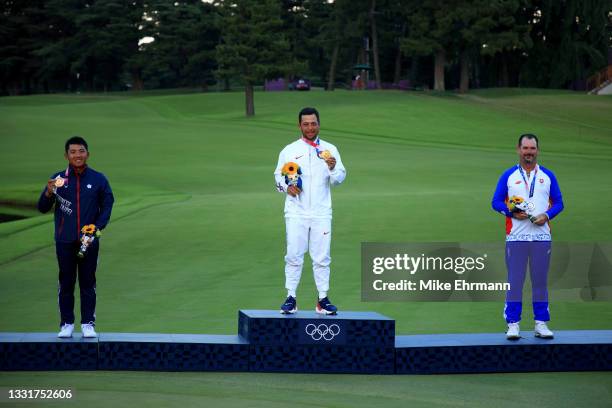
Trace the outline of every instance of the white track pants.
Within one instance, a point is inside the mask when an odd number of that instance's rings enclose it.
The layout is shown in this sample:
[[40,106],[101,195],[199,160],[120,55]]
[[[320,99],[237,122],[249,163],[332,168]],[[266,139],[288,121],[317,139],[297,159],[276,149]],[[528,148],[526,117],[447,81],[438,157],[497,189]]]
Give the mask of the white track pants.
[[330,265],[331,261],[330,253],[331,233],[331,219],[286,218],[286,229],[287,251],[285,258],[286,289],[295,291],[299,285],[304,261],[304,255],[308,249],[313,263],[313,274],[318,292],[327,292],[329,288]]

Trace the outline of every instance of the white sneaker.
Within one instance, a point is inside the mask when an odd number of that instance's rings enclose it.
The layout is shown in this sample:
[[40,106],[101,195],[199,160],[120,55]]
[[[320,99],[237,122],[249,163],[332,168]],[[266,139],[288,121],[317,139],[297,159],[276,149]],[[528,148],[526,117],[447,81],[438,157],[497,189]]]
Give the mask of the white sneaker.
[[82,324],[81,326],[82,334],[84,338],[96,338],[97,334],[92,324]]
[[549,339],[554,337],[554,333],[548,328],[546,322],[542,321],[535,321],[535,330],[534,328],[535,336],[537,337]]
[[506,333],[506,336],[508,340],[513,340],[520,339],[520,331],[519,324],[517,323],[509,323],[508,325],[508,329]]
[[60,331],[57,336],[59,338],[71,338],[74,330],[74,324],[64,324],[63,326],[62,324]]

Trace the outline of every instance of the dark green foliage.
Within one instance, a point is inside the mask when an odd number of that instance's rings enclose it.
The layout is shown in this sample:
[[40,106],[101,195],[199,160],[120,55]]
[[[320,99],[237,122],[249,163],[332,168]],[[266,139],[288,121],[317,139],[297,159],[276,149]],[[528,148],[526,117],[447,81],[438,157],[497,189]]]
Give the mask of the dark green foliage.
[[282,77],[288,80],[304,77],[311,79],[316,86],[347,86],[354,75],[363,73],[354,66],[374,65],[377,57],[381,84],[410,79],[413,85],[446,89],[498,86],[577,87],[591,75],[607,66],[612,33],[612,0],[337,0],[331,3],[327,0],[218,0],[213,3],[199,0],[36,0],[28,1],[0,0],[0,94],[193,87],[205,89],[218,83],[261,85],[264,79]]
[[533,16],[531,35],[535,47],[529,51],[527,62],[523,70],[523,85],[558,88],[565,87],[573,80],[584,79],[609,63],[606,59],[608,48],[612,46],[611,36],[612,22],[612,2],[608,0],[533,0],[528,11]]
[[[45,24],[44,0],[26,2],[14,1],[0,1],[0,80],[1,86],[0,93],[5,94],[17,94],[30,92],[42,65],[41,59],[35,52],[44,44],[53,39],[48,37],[48,30]],[[56,61],[49,61],[50,66],[62,62]],[[52,21],[48,21],[49,26]]]
[[255,2],[247,0],[238,0],[236,1],[225,1],[220,4],[222,20],[221,42],[217,47],[218,71],[220,76],[238,76],[246,83],[253,84],[266,78],[271,78],[283,74],[289,50],[289,44],[282,30],[283,22],[281,18],[281,8],[278,0],[266,0]]
[[266,79],[283,76],[295,67],[295,60],[288,56],[290,49],[289,44],[282,30],[283,24],[281,17],[281,6],[279,0],[265,0],[254,2],[249,0],[219,1],[222,22],[221,27],[221,41],[217,47],[218,75],[222,78],[237,78],[245,85],[246,101],[246,116],[254,116],[253,85]]
[[141,45],[139,53],[135,53],[130,60],[133,67],[141,72],[145,86],[152,88],[176,87],[197,85],[205,88],[214,83],[214,72],[216,65],[214,49],[219,39],[219,15],[213,5],[197,0],[170,2],[163,0],[148,1],[145,7],[145,16],[141,33],[155,40],[151,43]]

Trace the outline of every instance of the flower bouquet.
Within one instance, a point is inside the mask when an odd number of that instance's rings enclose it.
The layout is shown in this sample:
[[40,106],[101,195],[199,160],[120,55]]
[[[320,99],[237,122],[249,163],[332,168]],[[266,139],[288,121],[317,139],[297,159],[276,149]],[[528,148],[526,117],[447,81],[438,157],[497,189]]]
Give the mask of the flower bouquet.
[[533,203],[527,201],[523,198],[519,196],[511,196],[507,204],[508,208],[511,212],[523,212],[527,214],[531,223],[537,218],[533,214],[534,207],[535,207]]
[[301,170],[298,164],[293,162],[288,162],[282,167],[281,173],[285,178],[285,183],[289,186],[293,185],[297,187],[302,190]]
[[87,250],[90,245],[94,242],[95,238],[99,238],[101,236],[101,232],[98,230],[94,224],[90,224],[82,227],[81,232],[82,233],[80,241],[81,241],[81,245],[79,251],[77,255],[80,258],[84,258]]

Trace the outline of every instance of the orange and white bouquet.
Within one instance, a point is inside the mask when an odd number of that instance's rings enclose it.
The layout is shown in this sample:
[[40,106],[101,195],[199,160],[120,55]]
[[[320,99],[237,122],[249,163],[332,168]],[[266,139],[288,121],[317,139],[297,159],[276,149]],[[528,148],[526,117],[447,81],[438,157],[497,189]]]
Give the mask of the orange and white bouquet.
[[101,232],[98,230],[94,224],[90,224],[82,227],[81,230],[81,236],[80,240],[81,244],[78,254],[77,254],[79,258],[84,258],[87,250],[90,245],[94,242],[95,238],[99,238],[101,236]]
[[527,214],[532,223],[536,218],[533,214],[535,207],[533,203],[527,201],[523,198],[519,196],[513,196],[509,198],[507,205],[508,209],[512,212],[523,212]]
[[293,185],[297,187],[302,191],[302,183],[301,176],[302,172],[298,164],[294,162],[288,162],[282,167],[281,173],[285,178],[285,183],[289,186]]

